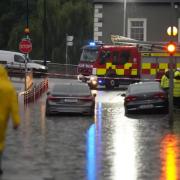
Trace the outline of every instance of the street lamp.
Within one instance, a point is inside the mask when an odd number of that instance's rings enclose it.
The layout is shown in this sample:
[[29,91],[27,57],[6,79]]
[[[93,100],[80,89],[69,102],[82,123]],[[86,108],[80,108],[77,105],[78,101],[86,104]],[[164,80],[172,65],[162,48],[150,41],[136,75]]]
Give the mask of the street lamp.
[[124,11],[123,16],[123,35],[125,38],[126,34],[126,12],[127,4],[127,0],[124,0],[124,9],[123,13]]
[[43,6],[44,10],[44,16],[43,23],[43,27],[44,41],[44,66],[46,66],[47,62],[47,49],[46,38],[46,34],[47,30],[46,32],[47,25],[46,10],[46,0],[44,0]]
[[29,28],[29,0],[27,0],[26,3],[26,14],[27,12],[26,19],[26,28]]
[[170,36],[176,36],[178,33],[177,27],[173,26],[174,27],[169,26],[167,30],[167,34]]

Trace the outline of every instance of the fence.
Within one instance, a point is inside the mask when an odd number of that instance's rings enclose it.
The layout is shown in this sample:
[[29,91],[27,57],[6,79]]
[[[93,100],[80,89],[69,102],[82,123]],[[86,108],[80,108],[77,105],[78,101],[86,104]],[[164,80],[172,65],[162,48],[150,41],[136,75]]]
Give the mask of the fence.
[[70,64],[66,64],[52,63],[48,63],[48,77],[56,77],[71,78],[77,78],[77,65]]
[[25,90],[24,97],[24,104],[27,104],[31,102],[35,102],[43,93],[47,91],[48,87],[48,80],[47,78],[45,79],[37,85],[30,89],[26,91]]
[[[37,71],[33,71],[33,76],[38,78],[39,77],[44,77],[48,76],[48,77],[71,78],[77,78],[77,65],[69,64],[50,63],[48,63],[48,70],[47,74],[46,72]],[[21,68],[7,68],[9,76],[14,77],[24,77],[25,75],[25,70]]]

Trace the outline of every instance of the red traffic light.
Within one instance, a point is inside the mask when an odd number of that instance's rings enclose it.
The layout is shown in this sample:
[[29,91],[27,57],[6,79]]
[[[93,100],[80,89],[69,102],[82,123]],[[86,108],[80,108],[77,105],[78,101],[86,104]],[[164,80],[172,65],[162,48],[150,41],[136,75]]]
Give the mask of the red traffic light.
[[173,54],[176,52],[176,44],[173,42],[171,42],[167,44],[166,48],[169,54],[170,52],[171,56]]

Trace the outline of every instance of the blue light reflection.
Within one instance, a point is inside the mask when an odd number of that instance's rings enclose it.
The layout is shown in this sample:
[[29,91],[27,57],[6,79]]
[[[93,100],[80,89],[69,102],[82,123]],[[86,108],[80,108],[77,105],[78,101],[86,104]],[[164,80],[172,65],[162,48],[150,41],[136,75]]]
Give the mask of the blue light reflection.
[[95,180],[96,178],[96,160],[95,139],[95,124],[92,124],[88,130],[87,135],[87,146],[86,144],[87,152],[87,162],[86,166],[87,170],[87,179],[90,180]]

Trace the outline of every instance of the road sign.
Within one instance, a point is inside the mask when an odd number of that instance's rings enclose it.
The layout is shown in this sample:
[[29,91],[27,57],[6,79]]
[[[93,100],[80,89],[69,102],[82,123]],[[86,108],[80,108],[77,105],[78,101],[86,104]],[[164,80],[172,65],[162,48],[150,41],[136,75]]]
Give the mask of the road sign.
[[66,45],[69,46],[73,46],[73,42],[74,36],[72,36],[66,35]]
[[74,37],[72,36],[67,35],[66,38],[67,41],[73,41]]
[[30,40],[31,39],[22,39],[19,44],[19,48],[20,52],[25,53],[23,54],[27,54],[31,52],[32,50],[32,44]]

